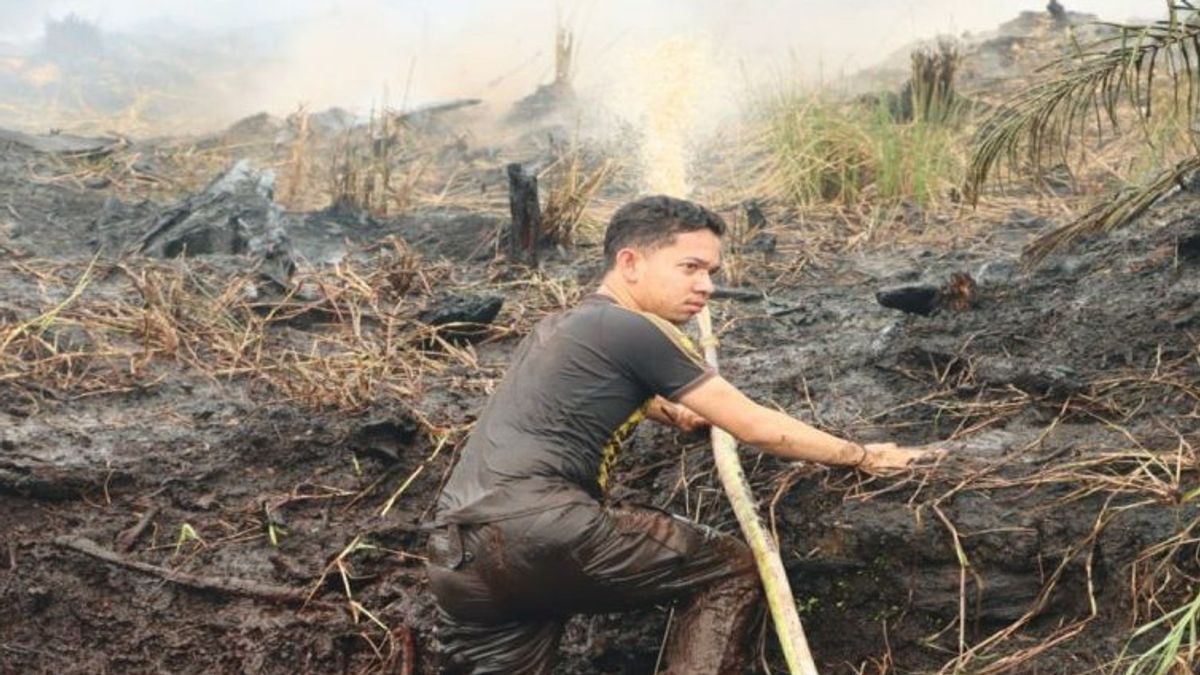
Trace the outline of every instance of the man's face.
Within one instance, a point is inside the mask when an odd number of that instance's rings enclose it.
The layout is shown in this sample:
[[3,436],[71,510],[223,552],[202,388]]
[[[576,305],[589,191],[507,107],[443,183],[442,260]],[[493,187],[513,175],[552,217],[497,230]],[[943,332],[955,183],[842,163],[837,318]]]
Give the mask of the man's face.
[[708,229],[676,234],[671,244],[639,253],[634,266],[635,273],[630,286],[641,309],[678,324],[685,323],[704,308],[714,288],[712,276],[718,270],[720,262],[720,238]]

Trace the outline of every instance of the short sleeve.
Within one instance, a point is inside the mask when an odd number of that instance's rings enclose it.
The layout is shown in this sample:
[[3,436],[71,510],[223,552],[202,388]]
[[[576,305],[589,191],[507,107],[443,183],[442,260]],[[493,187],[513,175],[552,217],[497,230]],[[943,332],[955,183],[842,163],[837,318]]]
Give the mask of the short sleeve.
[[699,351],[688,337],[676,326],[658,317],[615,307],[611,320],[606,323],[605,338],[613,358],[624,366],[632,377],[641,383],[652,393],[674,401],[713,376],[715,372],[704,361]]

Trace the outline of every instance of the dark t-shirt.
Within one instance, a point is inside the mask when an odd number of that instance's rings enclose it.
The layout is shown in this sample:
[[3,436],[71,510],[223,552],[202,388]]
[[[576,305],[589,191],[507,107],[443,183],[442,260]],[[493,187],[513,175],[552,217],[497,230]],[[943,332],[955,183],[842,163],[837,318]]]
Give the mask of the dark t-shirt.
[[569,503],[592,502],[604,496],[610,471],[624,441],[644,415],[647,404],[658,394],[673,401],[713,375],[694,346],[678,328],[659,317],[623,308],[606,296],[594,293],[570,310],[543,320],[517,349],[512,364],[483,411],[439,499],[437,524],[486,522],[529,514]]

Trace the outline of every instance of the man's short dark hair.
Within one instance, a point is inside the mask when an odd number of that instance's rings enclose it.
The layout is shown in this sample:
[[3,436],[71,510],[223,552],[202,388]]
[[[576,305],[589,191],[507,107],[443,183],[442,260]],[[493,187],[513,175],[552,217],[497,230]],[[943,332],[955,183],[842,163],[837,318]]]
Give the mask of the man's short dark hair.
[[614,213],[607,227],[604,240],[605,269],[611,269],[615,266],[617,252],[624,248],[637,248],[649,250],[670,244],[677,234],[708,229],[718,236],[722,236],[726,229],[726,223],[719,215],[693,202],[663,195],[656,195],[640,198],[621,207]]

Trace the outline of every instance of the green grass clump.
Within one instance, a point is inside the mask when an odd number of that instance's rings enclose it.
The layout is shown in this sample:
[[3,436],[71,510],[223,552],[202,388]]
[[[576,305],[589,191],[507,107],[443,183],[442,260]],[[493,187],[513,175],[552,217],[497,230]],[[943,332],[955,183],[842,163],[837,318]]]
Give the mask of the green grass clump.
[[820,95],[791,93],[769,97],[759,106],[760,144],[769,166],[767,191],[801,208],[825,204],[855,206],[867,200],[888,203],[905,201],[928,206],[944,200],[963,175],[968,138],[960,125],[952,121],[920,119],[897,122],[886,101],[869,103],[836,101]]
[[1138,628],[1133,634],[1134,639],[1159,631],[1166,630],[1161,639],[1144,652],[1136,656],[1125,672],[1128,675],[1169,675],[1176,672],[1183,673],[1189,664],[1194,664],[1200,650],[1200,639],[1197,632],[1200,627],[1200,593],[1193,599],[1156,619]]

